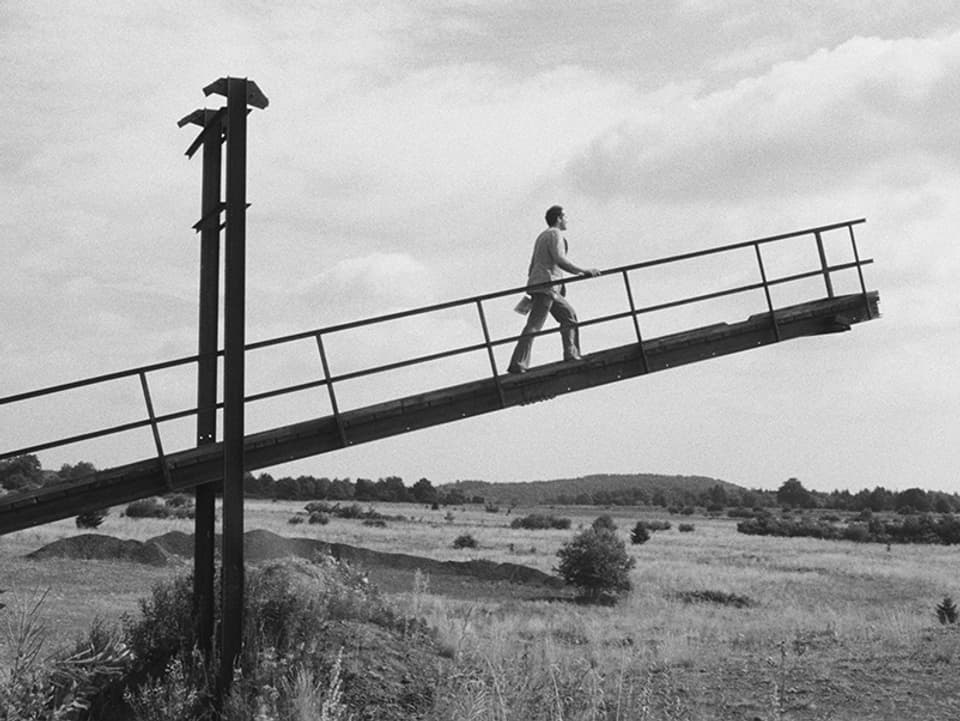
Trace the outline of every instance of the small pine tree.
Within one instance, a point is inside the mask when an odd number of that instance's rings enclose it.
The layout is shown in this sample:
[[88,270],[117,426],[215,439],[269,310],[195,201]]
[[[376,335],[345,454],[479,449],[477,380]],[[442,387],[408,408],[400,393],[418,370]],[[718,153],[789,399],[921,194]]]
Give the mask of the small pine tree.
[[578,588],[585,599],[595,602],[612,595],[628,592],[631,587],[629,572],[635,565],[635,560],[627,554],[624,542],[612,532],[608,530],[589,528],[576,535],[572,540],[565,542],[557,554],[560,559],[556,572],[569,584]]
[[651,535],[646,525],[643,521],[638,521],[631,532],[631,542],[636,545],[644,543],[650,539]]
[[82,529],[96,529],[101,525],[109,513],[109,509],[105,508],[86,512],[79,515],[75,518],[76,527]]
[[956,623],[960,614],[956,605],[950,597],[946,596],[940,604],[936,608],[936,614],[941,624],[946,625]]

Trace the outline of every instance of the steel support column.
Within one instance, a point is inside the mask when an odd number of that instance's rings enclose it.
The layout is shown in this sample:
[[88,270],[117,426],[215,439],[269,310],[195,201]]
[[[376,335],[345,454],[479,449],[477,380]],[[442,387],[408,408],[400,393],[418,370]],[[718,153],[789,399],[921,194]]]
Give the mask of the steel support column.
[[243,502],[244,440],[245,249],[246,177],[246,134],[247,128],[246,79],[227,78],[226,210],[224,296],[224,408],[223,567],[220,676],[223,689],[230,685],[241,647],[243,615],[244,565],[243,550],[244,514]]
[[[219,218],[221,179],[222,115],[212,110],[204,110],[204,126],[206,131],[203,144],[202,199],[201,217],[207,219],[201,228],[198,352],[197,385],[197,447],[216,443],[218,368],[220,222]],[[195,498],[194,595],[193,606],[197,637],[202,652],[208,659],[213,648],[215,605],[215,506],[216,494],[223,484],[215,482],[196,487]],[[216,123],[216,128],[207,128],[208,123]]]
[[[223,455],[223,553],[219,689],[224,692],[232,681],[233,669],[241,648],[244,576],[243,541],[244,412],[246,157],[247,105],[263,108],[269,103],[254,82],[238,78],[221,78],[203,89],[205,95],[217,94],[227,97],[227,106],[218,111],[198,110],[180,121],[180,126],[192,122],[205,127],[186,153],[191,157],[201,145],[204,149],[202,216],[196,227],[201,233],[201,266],[198,371],[197,445],[216,444],[218,301],[220,212],[225,210],[224,326]],[[198,638],[205,651],[212,650],[214,619],[214,544],[216,483],[203,485],[197,489],[194,601]],[[221,144],[226,135],[226,201],[221,203]]]

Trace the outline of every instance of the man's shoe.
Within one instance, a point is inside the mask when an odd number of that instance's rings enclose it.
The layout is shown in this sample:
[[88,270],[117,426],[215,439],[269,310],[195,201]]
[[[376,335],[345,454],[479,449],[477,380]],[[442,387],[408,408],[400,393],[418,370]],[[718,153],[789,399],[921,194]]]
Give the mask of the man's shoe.
[[520,366],[511,366],[506,370],[510,374],[522,374],[526,372],[527,368]]
[[578,353],[577,354],[573,354],[569,355],[565,358],[565,361],[579,361],[583,360],[582,356]]

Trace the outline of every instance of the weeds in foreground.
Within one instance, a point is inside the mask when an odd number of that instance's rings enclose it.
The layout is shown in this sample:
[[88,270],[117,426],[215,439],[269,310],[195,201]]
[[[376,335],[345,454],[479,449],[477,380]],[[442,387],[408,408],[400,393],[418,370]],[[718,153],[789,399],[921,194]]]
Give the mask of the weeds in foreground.
[[529,721],[689,721],[692,713],[667,668],[652,669],[646,661],[636,656],[625,655],[617,669],[605,673],[591,656],[553,656],[548,643],[537,643],[516,648],[512,654],[496,657],[472,654],[461,659],[457,671],[446,680],[430,719],[438,721],[506,721],[514,719]]
[[16,601],[3,620],[8,645],[13,649],[12,665],[5,676],[0,676],[0,721],[71,721],[82,717],[91,708],[91,702],[103,688],[124,675],[130,666],[131,655],[129,650],[116,634],[110,632],[99,619],[94,621],[87,639],[78,641],[72,650],[60,650],[48,656],[41,656],[48,634],[48,629],[41,619],[40,611],[49,591],[37,589],[29,600]]

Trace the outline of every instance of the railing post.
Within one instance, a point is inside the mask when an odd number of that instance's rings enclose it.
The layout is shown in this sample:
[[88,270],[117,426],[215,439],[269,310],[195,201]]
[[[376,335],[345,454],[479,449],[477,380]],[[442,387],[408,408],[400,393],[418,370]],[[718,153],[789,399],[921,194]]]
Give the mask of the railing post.
[[852,225],[847,225],[848,229],[860,284],[861,290],[863,296],[866,315],[868,319],[872,319],[872,313],[866,288],[860,259]]
[[828,298],[834,298],[834,292],[824,249],[821,232],[819,231],[815,231],[815,237],[826,289]]
[[141,370],[139,377],[144,397],[156,449],[161,468],[167,488],[172,490],[173,486],[170,471],[164,453],[160,434],[145,373]]
[[316,332],[315,337],[319,352],[325,380],[327,386],[331,407],[341,444],[346,447],[348,443],[340,414],[326,355],[321,332]]
[[498,371],[496,363],[490,336],[481,300],[477,299],[476,304],[483,332],[487,352],[501,407],[506,407],[505,398]]
[[641,356],[642,365],[645,372],[649,372],[648,363],[644,348],[638,319],[638,315],[628,276],[628,270],[623,270],[622,274],[631,312],[631,316],[633,323]]
[[759,267],[761,278],[774,332],[774,335],[777,342],[781,341],[781,336],[774,309],[763,262],[759,243],[754,243],[755,252]]

